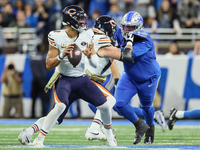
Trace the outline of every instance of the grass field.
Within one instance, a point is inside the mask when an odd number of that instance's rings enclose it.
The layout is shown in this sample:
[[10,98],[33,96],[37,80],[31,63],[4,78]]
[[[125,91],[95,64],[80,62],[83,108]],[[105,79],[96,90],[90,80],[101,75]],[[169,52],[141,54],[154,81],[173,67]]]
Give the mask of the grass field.
[[[163,133],[160,126],[156,125],[155,136],[154,144],[150,145],[146,145],[142,142],[137,145],[132,145],[135,130],[133,126],[129,125],[113,125],[117,138],[118,146],[115,148],[111,148],[107,146],[107,142],[101,141],[87,141],[84,136],[88,125],[60,125],[58,126],[54,126],[47,136],[44,143],[46,149],[57,149],[61,148],[70,149],[79,149],[83,150],[92,149],[101,149],[105,150],[110,149],[108,150],[115,149],[130,149],[134,148],[134,150],[144,149],[170,150],[168,149],[176,150],[185,149],[183,150],[190,149],[196,149],[194,150],[200,149],[200,126],[187,126],[179,125],[175,126],[173,130],[171,131],[167,129]],[[32,149],[30,150],[38,149],[42,148],[35,148],[31,146],[25,146],[20,144],[17,138],[22,129],[30,125],[18,125],[14,124],[12,125],[4,124],[0,124],[0,150],[12,150],[17,149],[23,150]],[[33,140],[37,135],[36,133],[33,137]]]

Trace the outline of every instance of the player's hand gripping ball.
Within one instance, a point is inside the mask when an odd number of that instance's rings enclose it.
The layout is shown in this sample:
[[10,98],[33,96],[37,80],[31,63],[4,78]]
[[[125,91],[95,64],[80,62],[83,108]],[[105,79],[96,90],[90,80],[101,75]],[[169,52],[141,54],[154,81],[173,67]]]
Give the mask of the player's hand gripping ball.
[[73,65],[74,69],[80,62],[82,57],[82,53],[79,47],[75,44],[74,43],[74,47],[72,51],[70,51],[69,55],[68,53],[68,58],[69,62]]

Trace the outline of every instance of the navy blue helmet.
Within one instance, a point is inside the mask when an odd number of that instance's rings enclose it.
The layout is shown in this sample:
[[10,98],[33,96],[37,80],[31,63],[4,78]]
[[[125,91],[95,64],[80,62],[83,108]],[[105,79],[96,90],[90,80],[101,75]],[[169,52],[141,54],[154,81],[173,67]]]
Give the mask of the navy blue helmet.
[[61,17],[63,26],[64,25],[68,25],[72,27],[74,29],[80,32],[81,32],[86,29],[86,25],[88,22],[87,16],[84,11],[80,6],[75,5],[71,5],[66,7],[65,7],[62,12],[62,16]]
[[95,32],[99,33],[103,33],[109,37],[111,37],[109,38],[113,41],[114,40],[114,36],[117,29],[117,26],[115,21],[112,17],[105,15],[103,15],[96,19],[95,24],[93,30]]

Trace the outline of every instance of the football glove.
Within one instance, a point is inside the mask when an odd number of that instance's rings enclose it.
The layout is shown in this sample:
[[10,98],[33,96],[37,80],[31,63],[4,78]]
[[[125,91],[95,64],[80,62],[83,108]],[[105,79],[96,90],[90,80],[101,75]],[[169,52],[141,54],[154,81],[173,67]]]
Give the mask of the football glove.
[[129,40],[132,44],[133,43],[134,37],[133,33],[131,32],[127,33],[124,37],[124,39],[128,42]]

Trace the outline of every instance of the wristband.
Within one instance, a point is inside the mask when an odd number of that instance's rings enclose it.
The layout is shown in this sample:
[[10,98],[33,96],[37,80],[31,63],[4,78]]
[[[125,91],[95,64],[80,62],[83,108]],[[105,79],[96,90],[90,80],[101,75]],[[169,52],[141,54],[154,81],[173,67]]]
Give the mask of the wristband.
[[119,78],[113,79],[115,80],[115,84],[116,86],[119,80]]
[[64,60],[62,59],[64,58],[62,53],[60,53],[57,57],[58,60],[60,61]]
[[127,45],[131,45],[132,47],[132,42],[131,41],[127,41]]

